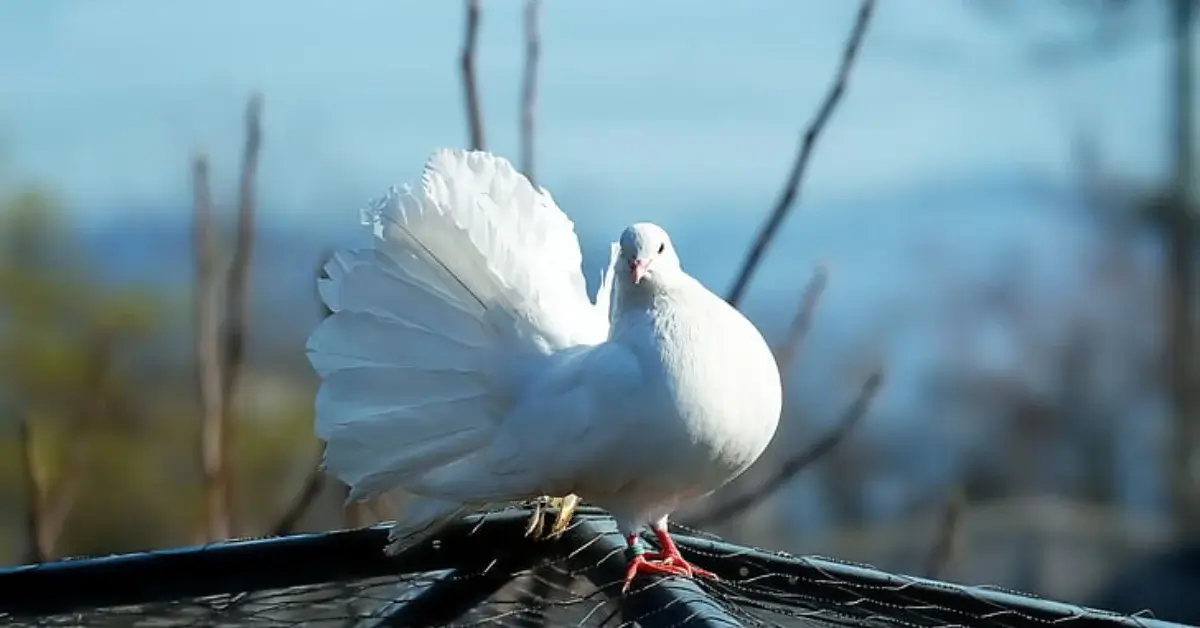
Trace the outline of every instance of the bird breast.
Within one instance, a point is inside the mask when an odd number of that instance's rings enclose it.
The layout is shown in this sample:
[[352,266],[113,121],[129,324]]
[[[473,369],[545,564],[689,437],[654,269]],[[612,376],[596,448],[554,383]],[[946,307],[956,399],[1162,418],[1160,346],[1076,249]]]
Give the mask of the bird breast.
[[682,438],[693,446],[675,450],[685,459],[677,462],[708,478],[706,490],[714,489],[740,474],[760,456],[773,438],[779,421],[782,404],[781,381],[774,357],[758,330],[736,310],[706,290],[701,297],[712,297],[708,304],[664,304],[656,310],[672,314],[652,317],[649,327],[650,343],[658,348],[646,355],[656,363],[643,365],[661,377],[664,409],[673,438]]

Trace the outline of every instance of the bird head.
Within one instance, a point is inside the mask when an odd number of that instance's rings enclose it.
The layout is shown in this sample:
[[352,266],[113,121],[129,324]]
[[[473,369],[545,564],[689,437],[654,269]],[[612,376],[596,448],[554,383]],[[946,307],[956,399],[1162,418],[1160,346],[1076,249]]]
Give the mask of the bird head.
[[681,264],[670,238],[664,229],[652,223],[643,222],[633,224],[624,230],[620,239],[620,253],[617,265],[617,273],[625,285],[652,287],[661,283],[663,278],[669,278],[676,273],[681,272]]

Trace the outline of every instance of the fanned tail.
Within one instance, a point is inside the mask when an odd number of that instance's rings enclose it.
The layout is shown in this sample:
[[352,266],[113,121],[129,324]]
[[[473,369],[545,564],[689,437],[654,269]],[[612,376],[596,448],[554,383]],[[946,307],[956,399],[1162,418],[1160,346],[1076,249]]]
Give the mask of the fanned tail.
[[397,488],[423,487],[392,536],[392,549],[415,543],[451,520],[483,505],[441,501],[430,485],[438,470],[487,449],[527,376],[555,352],[575,345],[599,343],[606,338],[612,259],[594,305],[586,296],[580,265],[581,257],[573,226],[544,190],[536,189],[505,160],[483,152],[439,151],[428,161],[420,189],[393,190],[363,213],[374,234],[374,248],[337,252],[327,264],[318,290],[332,313],[311,335],[307,347],[309,359],[322,381],[316,400],[316,434],[326,442],[325,468],[350,487],[350,500],[366,500]]
[[414,546],[435,535],[455,520],[470,514],[477,509],[469,505],[436,499],[419,498],[411,501],[404,510],[403,515],[389,531],[388,540],[385,552],[390,555],[398,554]]

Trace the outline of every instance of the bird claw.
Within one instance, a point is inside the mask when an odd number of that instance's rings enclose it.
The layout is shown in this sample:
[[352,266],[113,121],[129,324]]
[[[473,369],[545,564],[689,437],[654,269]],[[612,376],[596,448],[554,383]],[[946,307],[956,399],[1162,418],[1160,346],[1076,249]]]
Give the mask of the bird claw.
[[554,523],[551,529],[551,538],[560,537],[566,530],[570,524],[577,508],[581,500],[577,495],[571,494],[557,500],[557,505],[558,511]]
[[532,511],[524,533],[524,537],[530,537],[536,540],[541,538],[544,528],[545,521],[544,514],[544,507],[549,498],[547,497],[542,497],[535,500],[532,505]]
[[[525,536],[538,540],[544,538],[555,538],[561,536],[568,527],[579,504],[580,500],[576,495],[572,494],[559,498],[544,496],[539,498],[533,502],[533,510],[525,531]],[[557,513],[549,535],[544,536],[546,507],[557,509]]]
[[712,580],[720,580],[718,576],[712,572],[692,565],[678,553],[662,552],[649,552],[633,557],[627,569],[622,591],[623,594],[627,593],[631,586],[634,578],[638,575],[674,576],[690,578],[704,578]]

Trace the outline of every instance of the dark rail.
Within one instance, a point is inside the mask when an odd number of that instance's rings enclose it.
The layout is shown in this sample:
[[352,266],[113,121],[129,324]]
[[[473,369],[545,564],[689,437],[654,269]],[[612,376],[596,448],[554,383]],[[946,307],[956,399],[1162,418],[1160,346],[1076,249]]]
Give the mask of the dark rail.
[[[53,615],[84,610],[408,574],[448,571],[412,599],[396,603],[378,625],[417,625],[449,622],[500,589],[517,573],[562,559],[573,574],[583,575],[608,596],[618,597],[626,563],[624,544],[611,519],[595,508],[581,508],[568,532],[558,539],[532,540],[523,536],[529,510],[515,509],[471,517],[448,527],[436,542],[418,546],[394,558],[383,555],[388,527],[227,542],[199,547],[94,558],[83,558],[0,570],[0,618]],[[899,620],[911,625],[1083,626],[1177,628],[1180,624],[1098,611],[983,587],[969,587],[886,573],[863,566],[769,552],[677,533],[674,538],[694,563],[719,575],[723,582],[704,584],[681,579],[639,580],[621,602],[623,616],[645,625],[731,626],[741,624],[731,613],[729,598],[801,609],[793,615],[840,619],[848,623],[890,623]]]

